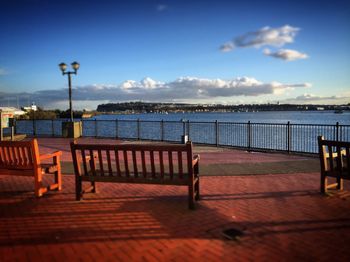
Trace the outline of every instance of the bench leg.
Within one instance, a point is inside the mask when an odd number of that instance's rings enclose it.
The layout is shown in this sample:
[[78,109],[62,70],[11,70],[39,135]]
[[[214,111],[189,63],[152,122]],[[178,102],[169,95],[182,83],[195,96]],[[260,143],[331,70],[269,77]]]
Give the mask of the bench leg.
[[195,203],[194,198],[194,187],[193,185],[189,185],[188,190],[189,190],[188,194],[189,193],[188,197],[189,205],[189,209],[194,210],[195,208],[194,201]]
[[323,194],[327,193],[327,178],[323,175],[321,173],[321,179],[320,183],[321,182],[320,186],[320,190],[322,194]]
[[96,182],[94,181],[92,182],[91,183],[92,188],[91,192],[93,193],[97,193]]
[[195,200],[198,201],[200,200],[200,189],[199,182],[199,178],[198,178],[196,183],[195,184]]
[[76,176],[76,182],[75,180],[76,186],[75,184],[76,190],[76,199],[77,201],[81,200],[82,194],[82,183],[81,178],[80,176]]
[[54,173],[54,178],[55,182],[58,186],[57,190],[60,191],[62,190],[62,176],[60,168],[59,170]]
[[42,176],[41,169],[37,169],[39,170],[36,170],[36,173],[34,177],[35,183],[35,196],[37,197],[41,197],[43,195],[42,188]]
[[342,180],[339,176],[337,179],[337,189],[339,190],[343,190],[343,178]]

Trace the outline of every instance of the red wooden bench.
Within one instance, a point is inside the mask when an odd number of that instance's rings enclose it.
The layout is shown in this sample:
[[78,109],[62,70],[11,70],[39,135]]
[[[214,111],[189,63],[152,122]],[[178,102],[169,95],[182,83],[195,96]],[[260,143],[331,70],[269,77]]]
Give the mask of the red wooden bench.
[[[350,146],[350,142],[344,142],[328,140],[324,140],[323,136],[319,136],[318,138],[319,152],[321,168],[321,192],[326,193],[328,189],[332,188],[343,189],[343,179],[350,180]],[[327,177],[332,177],[336,178],[336,183],[328,184]]]
[[[36,138],[28,141],[4,141],[0,142],[0,175],[19,176],[33,176],[35,183],[35,195],[39,197],[49,190],[55,190],[53,189],[61,190],[62,186],[61,179],[61,172],[60,157],[62,153],[61,151],[57,151],[51,154],[40,155],[38,144]],[[54,174],[55,183],[52,184],[47,187],[43,187],[42,179],[43,175],[48,173]],[[42,163],[43,160],[47,160],[52,159],[53,163]]]
[[[85,192],[96,192],[96,182],[138,183],[171,185],[184,186],[188,186],[188,203],[190,209],[194,209],[194,204],[195,200],[199,200],[199,155],[193,156],[192,151],[192,143],[190,142],[184,145],[136,144],[123,144],[119,145],[99,144],[78,144],[72,141],[71,146],[72,156],[76,180],[76,199],[80,200]],[[82,185],[82,181],[88,181],[92,184],[87,190],[83,190]]]

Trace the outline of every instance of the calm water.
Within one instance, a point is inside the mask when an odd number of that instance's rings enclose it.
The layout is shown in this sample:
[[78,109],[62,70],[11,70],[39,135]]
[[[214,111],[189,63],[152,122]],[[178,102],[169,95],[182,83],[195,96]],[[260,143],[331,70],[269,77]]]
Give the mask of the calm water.
[[[344,141],[350,141],[350,111],[342,114],[336,114],[332,111],[294,112],[280,111],[282,112],[214,113],[197,113],[145,114],[110,115],[100,115],[95,117],[96,121],[92,119],[84,119],[82,123],[83,129],[81,134],[85,137],[100,137],[134,139],[155,140],[162,140],[172,142],[180,142],[183,135],[187,134],[193,142],[207,144],[273,150],[281,150],[316,153],[318,149],[317,144],[317,136],[322,135],[328,139]],[[38,120],[34,122],[27,120],[19,120],[16,125],[17,133],[56,136],[62,136],[62,119],[55,120]],[[338,121],[341,126],[334,126]],[[289,120],[290,125],[286,125]]]
[[275,111],[273,112],[250,112],[240,113],[236,112],[232,113],[180,113],[158,114],[151,113],[145,114],[132,114],[110,115],[101,115],[94,117],[98,120],[112,120],[116,119],[123,120],[134,120],[138,119],[143,120],[153,120],[158,121],[162,120],[167,121],[175,121],[186,120],[202,122],[212,122],[216,121],[223,122],[246,122],[250,121],[253,123],[286,123],[289,121],[294,124],[330,124],[334,125],[338,122],[343,125],[350,125],[350,112],[345,112],[341,114],[336,114],[332,111],[305,111],[301,112],[289,111]]

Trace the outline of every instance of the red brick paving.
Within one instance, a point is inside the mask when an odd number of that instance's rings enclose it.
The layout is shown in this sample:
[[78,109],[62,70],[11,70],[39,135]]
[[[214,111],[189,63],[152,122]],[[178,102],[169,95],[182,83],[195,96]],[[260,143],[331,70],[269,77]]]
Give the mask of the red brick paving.
[[[34,199],[32,178],[0,176],[0,261],[63,261],[194,261],[348,261],[350,257],[350,196],[345,193],[326,197],[319,194],[319,173],[299,173],[295,174],[218,177],[201,177],[202,200],[197,204],[197,210],[193,211],[187,209],[187,191],[185,187],[127,184],[98,184],[98,194],[86,194],[85,200],[78,202],[74,200],[74,177],[70,175],[63,175],[63,192],[51,192],[39,199]],[[243,230],[246,234],[238,241],[224,240],[221,231],[231,227]],[[247,158],[244,152],[234,151],[236,157]],[[277,159],[288,157],[274,154]],[[58,150],[60,146],[59,140],[55,140]],[[345,183],[345,188],[349,190],[349,183]],[[209,154],[215,158],[215,152]]]
[[[240,150],[234,150],[225,148],[207,147],[202,147],[194,146],[194,153],[199,153],[201,157],[203,163],[208,164],[215,164],[238,163],[250,163],[285,161],[306,160],[310,157],[292,155],[284,154],[268,153],[252,152],[248,152]],[[70,139],[60,138],[39,138],[38,141],[40,148],[40,154],[49,153],[57,150],[61,150],[63,152],[62,161],[72,161],[71,157],[70,146]],[[90,143],[111,144],[126,143],[123,141],[112,139],[79,138],[77,141],[80,143]]]

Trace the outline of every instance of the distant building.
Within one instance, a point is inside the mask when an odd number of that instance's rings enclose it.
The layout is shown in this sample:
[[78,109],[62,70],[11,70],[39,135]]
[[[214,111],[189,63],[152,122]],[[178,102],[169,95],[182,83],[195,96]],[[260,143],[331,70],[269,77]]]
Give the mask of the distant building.
[[82,116],[82,118],[87,119],[85,118],[90,118],[94,115],[91,113],[83,113]]
[[37,111],[37,107],[33,102],[32,105],[27,107],[23,107],[23,108],[26,112],[33,111]]
[[21,110],[14,107],[0,107],[0,113],[1,111],[4,115],[6,113],[12,115],[12,117],[19,115],[21,115],[25,114],[25,112]]
[[[14,118],[15,116],[25,114],[25,112],[16,108],[12,107],[0,107],[0,128],[6,128],[10,126],[10,119]],[[1,136],[2,138],[2,135]]]

